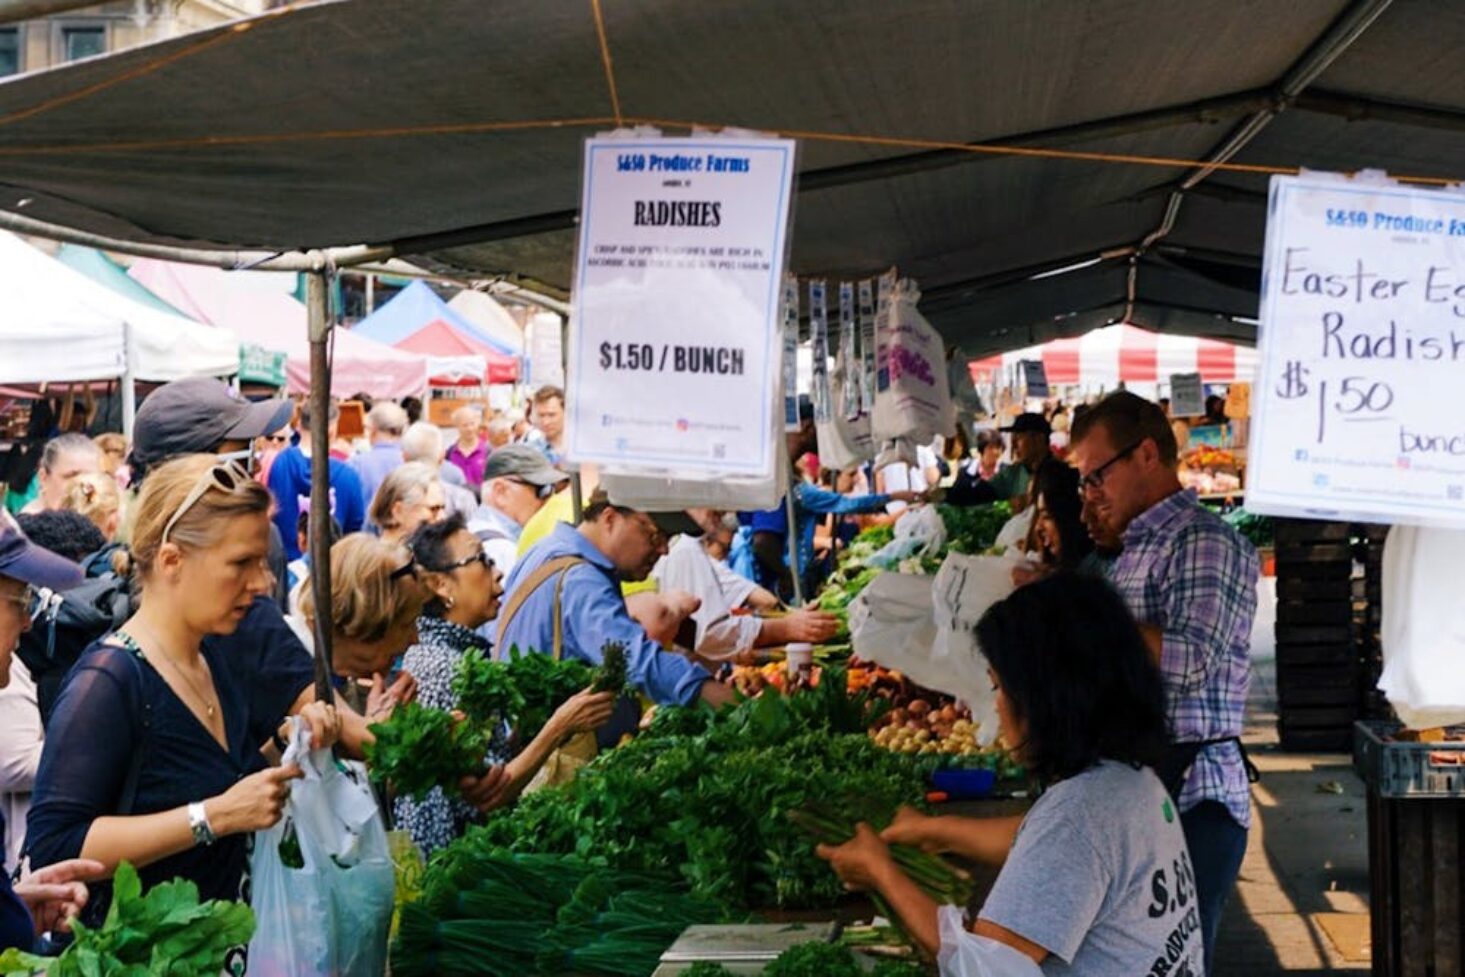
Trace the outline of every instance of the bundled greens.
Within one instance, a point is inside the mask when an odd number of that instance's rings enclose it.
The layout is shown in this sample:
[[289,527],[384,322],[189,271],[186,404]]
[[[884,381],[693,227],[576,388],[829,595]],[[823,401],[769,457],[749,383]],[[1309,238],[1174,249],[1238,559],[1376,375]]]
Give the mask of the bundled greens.
[[555,660],[551,655],[533,652],[523,653],[511,646],[507,663],[503,663],[513,684],[523,699],[523,707],[510,721],[519,742],[527,743],[534,739],[558,707],[572,696],[591,685],[594,677],[592,668],[584,662],[570,659]]
[[426,707],[415,701],[397,707],[388,721],[369,726],[376,742],[366,745],[366,758],[374,779],[391,783],[399,794],[420,799],[435,787],[456,785],[461,777],[472,774],[482,768],[490,739],[475,723],[459,720],[447,712]]
[[93,930],[73,920],[74,940],[57,958],[37,957],[12,948],[0,955],[0,976],[18,977],[43,971],[49,977],[215,977],[223,971],[230,949],[248,943],[255,930],[255,916],[247,904],[222,901],[200,902],[196,884],[182,880],[159,884],[143,895],[140,878],[130,863],[122,862],[114,875],[112,901],[102,927]]
[[730,921],[722,907],[692,897],[663,878],[619,871],[568,855],[512,855],[472,839],[461,839],[435,857],[424,879],[422,897],[403,908],[400,928],[392,952],[392,970],[400,977],[451,977],[462,974],[527,977],[538,974],[645,975],[655,970],[660,957],[688,925]]
[[511,723],[525,708],[526,702],[507,665],[493,660],[475,648],[463,655],[458,662],[451,684],[451,690],[456,697],[459,709],[474,723],[487,724],[503,721]]
[[[866,809],[889,816],[898,805],[923,798],[926,766],[876,747],[865,732],[885,703],[864,696],[846,697],[844,672],[830,667],[817,688],[785,696],[770,691],[713,715],[704,708],[659,710],[653,730],[593,761],[569,784],[536,792],[469,833],[473,843],[525,852],[555,852],[603,859],[615,869],[683,877],[695,895],[736,907],[831,905],[843,895],[842,887],[805,838],[788,830],[784,815],[822,799],[859,798]],[[657,736],[655,726],[679,732]]]
[[592,686],[594,692],[613,692],[620,694],[625,693],[628,682],[628,665],[625,645],[615,641],[607,641],[602,647],[602,663],[595,671]]
[[947,552],[979,554],[993,546],[1002,528],[1014,515],[1008,502],[1000,501],[989,505],[965,506],[938,505],[937,509],[947,530],[947,540],[942,556]]

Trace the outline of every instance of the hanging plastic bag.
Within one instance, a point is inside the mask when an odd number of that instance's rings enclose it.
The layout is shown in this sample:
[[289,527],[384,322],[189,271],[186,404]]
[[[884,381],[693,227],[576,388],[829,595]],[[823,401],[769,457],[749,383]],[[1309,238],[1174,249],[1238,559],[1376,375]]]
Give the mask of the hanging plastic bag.
[[[871,434],[871,420],[869,415],[858,412],[859,386],[851,387],[850,380],[857,380],[858,361],[850,365],[840,359],[830,377],[834,407],[829,419],[815,419],[819,458],[824,467],[839,470],[871,460],[876,455],[876,443]],[[850,418],[851,408],[856,416]]]
[[1383,555],[1381,638],[1384,666],[1378,684],[1404,724],[1413,730],[1465,723],[1465,604],[1458,599],[1459,581],[1465,574],[1465,531],[1395,525],[1389,532]]
[[960,698],[971,709],[978,744],[984,747],[992,745],[999,731],[995,695],[986,676],[987,663],[976,641],[975,624],[990,607],[1013,592],[1012,568],[1020,561],[1014,551],[999,557],[949,554],[936,575],[933,587],[933,611],[936,633],[932,648],[933,666],[946,675],[951,689],[942,689]]
[[938,923],[940,938],[938,964],[941,977],[1042,977],[1042,968],[1029,957],[1011,946],[970,932],[964,924],[962,908],[945,904],[938,909]]
[[872,436],[878,440],[905,437],[922,444],[931,442],[936,435],[952,435],[955,428],[955,411],[951,401],[943,342],[938,333],[917,310],[920,292],[910,280],[901,280],[892,290],[883,314],[877,314],[877,387],[872,420]]
[[939,513],[933,506],[921,506],[907,509],[897,520],[893,528],[894,535],[891,541],[866,559],[866,565],[884,568],[890,568],[907,559],[933,555],[939,552],[947,538],[946,526]]
[[380,977],[386,971],[388,938],[394,908],[395,874],[385,827],[361,764],[339,765],[330,750],[309,751],[309,732],[297,717],[282,763],[299,763],[305,776],[292,784],[282,820],[273,828],[256,833],[251,861],[252,904],[259,924],[250,945],[248,974],[255,977]]
[[932,598],[933,577],[896,573],[883,573],[876,576],[849,605],[849,623],[853,653],[862,659],[904,672],[916,683],[928,687],[941,678],[931,664],[931,647],[935,638]]
[[1036,507],[1028,506],[1024,511],[1010,518],[1002,527],[994,541],[994,547],[1001,547],[1005,550],[1023,550],[1031,531]]

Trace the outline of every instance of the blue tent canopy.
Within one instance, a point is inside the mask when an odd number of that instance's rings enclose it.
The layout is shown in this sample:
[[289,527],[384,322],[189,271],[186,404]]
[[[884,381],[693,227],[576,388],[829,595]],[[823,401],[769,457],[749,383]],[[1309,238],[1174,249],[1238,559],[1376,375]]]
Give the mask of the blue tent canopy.
[[456,312],[421,280],[412,283],[353,327],[353,331],[379,342],[394,346],[435,321],[441,321],[472,340],[506,356],[517,357],[518,353]]

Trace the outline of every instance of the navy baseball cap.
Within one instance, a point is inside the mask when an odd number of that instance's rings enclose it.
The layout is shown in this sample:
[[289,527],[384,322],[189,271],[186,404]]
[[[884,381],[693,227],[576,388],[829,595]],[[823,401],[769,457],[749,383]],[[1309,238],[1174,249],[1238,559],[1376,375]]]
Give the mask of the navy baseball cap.
[[31,542],[11,515],[0,510],[0,576],[8,577],[36,587],[59,591],[67,590],[80,584],[85,576],[79,565]]
[[143,400],[135,416],[132,454],[135,461],[151,466],[181,455],[212,452],[222,441],[248,440],[280,430],[290,421],[294,408],[290,401],[281,398],[252,402],[238,395],[224,383],[214,378],[197,377],[174,381],[157,388]]

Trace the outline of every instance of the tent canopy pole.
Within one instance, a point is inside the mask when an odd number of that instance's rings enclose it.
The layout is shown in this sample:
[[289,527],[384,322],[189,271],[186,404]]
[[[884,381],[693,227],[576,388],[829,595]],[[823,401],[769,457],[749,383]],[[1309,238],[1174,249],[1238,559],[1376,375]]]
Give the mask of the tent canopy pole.
[[311,386],[309,391],[311,452],[311,515],[308,521],[309,550],[311,563],[310,578],[315,609],[313,628],[315,647],[315,674],[317,700],[323,702],[334,702],[332,675],[332,610],[330,568],[330,497],[329,474],[330,447],[329,432],[330,380],[329,343],[332,325],[329,309],[329,280],[325,271],[312,271],[305,274],[309,338]]

